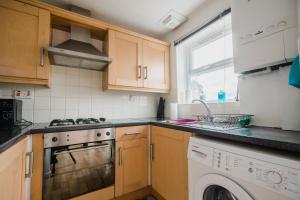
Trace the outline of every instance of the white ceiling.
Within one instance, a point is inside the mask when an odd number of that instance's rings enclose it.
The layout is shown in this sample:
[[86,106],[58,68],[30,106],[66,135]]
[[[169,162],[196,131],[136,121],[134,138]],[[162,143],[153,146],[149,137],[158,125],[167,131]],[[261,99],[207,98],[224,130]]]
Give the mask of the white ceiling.
[[171,8],[172,9],[187,17],[201,5],[205,0],[42,0],[58,6],[65,6],[68,4],[73,4],[77,6],[82,7],[91,11],[93,17],[112,24],[127,28],[131,30],[139,32],[150,35],[156,37],[160,37],[168,33],[170,30],[166,28],[159,22],[161,18],[165,16]]

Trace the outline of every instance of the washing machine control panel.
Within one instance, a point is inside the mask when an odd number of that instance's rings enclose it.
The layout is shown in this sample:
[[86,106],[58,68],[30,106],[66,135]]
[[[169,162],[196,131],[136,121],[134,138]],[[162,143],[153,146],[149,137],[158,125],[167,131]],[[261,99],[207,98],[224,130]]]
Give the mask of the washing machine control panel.
[[213,168],[234,177],[244,180],[280,193],[285,195],[291,198],[298,199],[300,198],[300,171],[295,169],[283,166],[244,156],[240,156],[240,155],[222,150],[214,149],[213,154]]

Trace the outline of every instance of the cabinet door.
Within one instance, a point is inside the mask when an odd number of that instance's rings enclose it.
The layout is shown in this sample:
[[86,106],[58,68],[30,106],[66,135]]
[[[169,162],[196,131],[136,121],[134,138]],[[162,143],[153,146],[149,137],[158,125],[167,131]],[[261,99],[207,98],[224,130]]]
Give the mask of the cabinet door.
[[116,142],[116,170],[115,191],[115,195],[118,196],[140,189],[147,186],[148,180],[148,151],[147,138],[140,138],[142,139],[127,140]]
[[144,87],[146,88],[161,89],[165,89],[163,90],[169,89],[169,47],[164,45],[144,40],[143,43],[143,71]]
[[187,156],[188,140],[190,136],[190,133],[164,128],[152,126],[151,130],[152,138],[152,188],[167,200],[175,200],[173,199],[188,200],[188,185]]
[[25,163],[26,143],[26,139],[24,139],[19,142],[7,150],[0,154],[0,164],[1,162],[0,169],[0,199],[15,200],[20,200],[25,199],[24,193],[25,187],[24,189],[25,181]]
[[109,77],[108,82],[112,85],[132,87],[142,87],[141,67],[142,51],[142,39],[126,34],[115,31],[109,30],[109,43],[108,52],[109,56],[114,60],[112,62],[109,66]]
[[43,47],[45,49],[49,46],[50,24],[50,15],[49,11],[41,9],[22,3],[10,0],[1,0],[0,3],[0,45],[0,76],[17,77],[35,79],[49,79],[49,69],[48,60],[45,52],[42,51]]
[[147,138],[148,136],[148,127],[147,125],[143,125],[141,126],[135,126],[125,127],[117,128],[116,131],[116,141],[125,140],[130,140],[143,138]]

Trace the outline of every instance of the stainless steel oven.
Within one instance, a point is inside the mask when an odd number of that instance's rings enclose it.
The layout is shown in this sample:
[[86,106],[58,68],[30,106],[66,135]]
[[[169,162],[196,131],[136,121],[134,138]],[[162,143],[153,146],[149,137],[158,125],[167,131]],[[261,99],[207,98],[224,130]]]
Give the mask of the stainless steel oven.
[[49,133],[44,135],[44,164],[43,187],[43,200],[54,200],[67,199],[114,185],[115,169],[114,165],[115,155],[114,149],[115,143],[115,131],[111,128],[107,128],[103,129],[97,129],[74,131],[55,133]]

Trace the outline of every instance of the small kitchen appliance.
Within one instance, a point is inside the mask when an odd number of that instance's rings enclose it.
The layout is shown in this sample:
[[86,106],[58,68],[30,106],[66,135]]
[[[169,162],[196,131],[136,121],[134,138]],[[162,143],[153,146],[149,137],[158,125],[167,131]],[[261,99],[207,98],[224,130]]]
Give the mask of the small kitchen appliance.
[[157,119],[162,120],[164,119],[165,103],[165,99],[164,99],[161,97],[160,96],[159,103],[157,113]]
[[15,125],[22,120],[22,102],[21,100],[11,99],[0,99],[0,126],[3,127],[10,127]]

